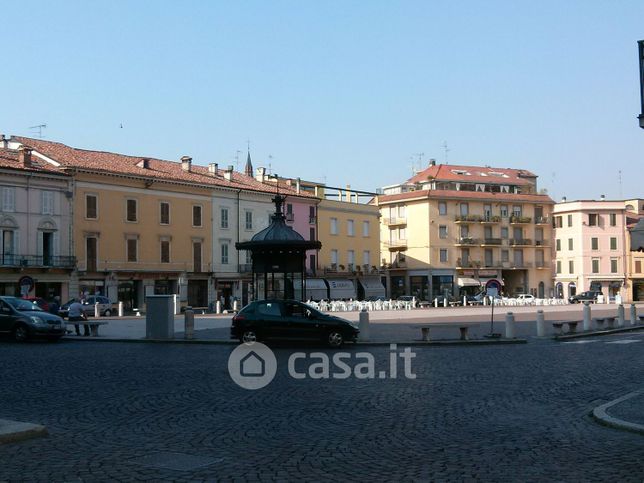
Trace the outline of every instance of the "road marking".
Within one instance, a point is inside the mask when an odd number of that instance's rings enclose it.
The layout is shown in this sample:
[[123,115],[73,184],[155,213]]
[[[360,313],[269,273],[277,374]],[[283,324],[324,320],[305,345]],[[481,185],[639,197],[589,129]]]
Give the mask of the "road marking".
[[627,344],[641,342],[641,339],[623,339],[625,340],[620,340],[608,342],[605,343],[607,344]]
[[582,344],[598,342],[598,340],[577,340],[575,341],[569,341],[563,342],[566,344]]

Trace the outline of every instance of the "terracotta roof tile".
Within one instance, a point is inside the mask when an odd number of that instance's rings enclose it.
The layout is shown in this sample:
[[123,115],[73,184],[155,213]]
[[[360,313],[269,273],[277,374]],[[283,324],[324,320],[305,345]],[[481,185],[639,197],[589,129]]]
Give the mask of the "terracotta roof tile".
[[25,168],[19,160],[17,151],[13,150],[0,148],[0,167],[5,168],[17,169],[29,171],[53,173],[61,175],[66,175],[55,167],[32,156],[32,168]]
[[[426,181],[431,178],[442,181],[458,181],[474,183],[501,184],[516,185],[528,185],[533,184],[528,178],[536,178],[537,176],[527,170],[476,166],[450,165],[442,164],[431,166],[417,174],[408,180],[409,183],[413,183]],[[470,174],[460,174],[460,172],[465,172]]]
[[550,204],[554,204],[554,202],[548,195],[532,194],[499,193],[466,191],[443,190],[417,190],[404,193],[389,195],[378,195],[379,204],[396,201],[419,199],[455,199],[488,200],[498,202],[508,202],[519,201]]

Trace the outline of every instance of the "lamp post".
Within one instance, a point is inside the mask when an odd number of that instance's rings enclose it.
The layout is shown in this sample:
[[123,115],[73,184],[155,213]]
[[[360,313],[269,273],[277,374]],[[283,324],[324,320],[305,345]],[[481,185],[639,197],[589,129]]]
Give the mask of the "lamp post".
[[641,105],[641,112],[639,116],[638,116],[640,127],[644,129],[644,40],[640,40],[638,43],[639,58],[640,76],[640,83]]

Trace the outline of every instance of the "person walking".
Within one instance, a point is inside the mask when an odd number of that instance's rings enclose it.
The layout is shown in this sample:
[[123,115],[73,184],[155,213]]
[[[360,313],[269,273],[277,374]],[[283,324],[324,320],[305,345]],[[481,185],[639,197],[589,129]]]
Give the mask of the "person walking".
[[49,311],[51,314],[58,315],[60,307],[60,298],[59,296],[55,296],[52,301],[49,305]]
[[[73,299],[73,300],[69,307],[68,317],[70,322],[75,322],[75,331],[77,336],[81,336],[79,324],[77,322],[88,320],[78,299]],[[84,323],[84,336],[89,336],[89,325]]]

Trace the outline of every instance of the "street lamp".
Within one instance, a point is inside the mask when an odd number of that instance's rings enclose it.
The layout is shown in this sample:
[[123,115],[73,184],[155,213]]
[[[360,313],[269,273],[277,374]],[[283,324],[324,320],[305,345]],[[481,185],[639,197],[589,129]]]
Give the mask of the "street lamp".
[[641,112],[639,116],[638,116],[640,127],[644,129],[644,40],[640,40],[638,43],[639,56],[640,76],[640,83],[641,105]]

